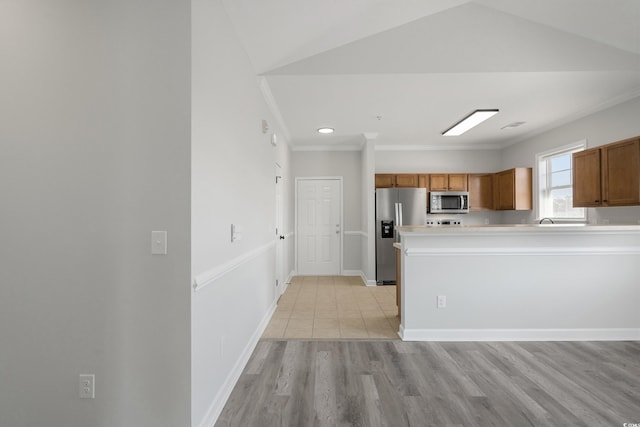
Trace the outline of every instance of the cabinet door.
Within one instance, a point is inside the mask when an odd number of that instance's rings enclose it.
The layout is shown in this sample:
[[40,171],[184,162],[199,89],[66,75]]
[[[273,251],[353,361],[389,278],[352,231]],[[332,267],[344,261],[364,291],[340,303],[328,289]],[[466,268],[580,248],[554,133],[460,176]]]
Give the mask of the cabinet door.
[[603,205],[612,206],[618,206],[635,205],[640,204],[640,140],[635,140],[622,143],[613,144],[602,148],[601,158],[602,170]]
[[397,174],[395,178],[396,187],[417,188],[418,186],[418,174]]
[[430,183],[429,187],[430,191],[448,191],[448,174],[430,174]]
[[513,195],[515,207],[515,210],[530,210],[533,208],[532,175],[532,168],[514,168],[515,180],[515,194]]
[[573,159],[572,171],[573,179],[573,207],[590,207],[601,206],[602,202],[601,181],[601,149],[595,148],[574,153],[572,157]]
[[494,188],[495,192],[495,205],[497,210],[515,210],[515,204],[514,197],[515,191],[515,172],[514,169],[501,172],[495,174],[495,184]]
[[393,174],[376,174],[375,177],[375,188],[390,188],[395,187],[395,175]]
[[495,209],[500,210],[532,210],[532,168],[515,168],[502,172],[496,173],[494,177],[494,197]]
[[493,174],[472,174],[468,176],[469,204],[470,210],[474,211],[489,210],[493,210]]
[[453,191],[467,191],[468,187],[467,182],[467,174],[448,174],[448,190]]

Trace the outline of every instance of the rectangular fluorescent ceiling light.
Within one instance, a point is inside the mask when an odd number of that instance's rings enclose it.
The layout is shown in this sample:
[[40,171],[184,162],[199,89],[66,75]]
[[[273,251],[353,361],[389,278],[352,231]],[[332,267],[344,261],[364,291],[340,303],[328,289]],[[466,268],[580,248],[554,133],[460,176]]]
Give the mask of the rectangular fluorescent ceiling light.
[[498,113],[500,111],[497,109],[483,109],[481,110],[476,110],[472,113],[447,130],[441,134],[444,136],[458,136],[462,134]]

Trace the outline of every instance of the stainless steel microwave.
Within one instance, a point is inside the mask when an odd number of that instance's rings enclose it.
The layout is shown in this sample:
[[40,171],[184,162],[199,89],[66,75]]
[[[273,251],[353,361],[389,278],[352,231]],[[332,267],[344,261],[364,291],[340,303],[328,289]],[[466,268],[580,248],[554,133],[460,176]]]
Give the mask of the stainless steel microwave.
[[469,192],[450,191],[445,192],[429,192],[429,213],[469,213]]

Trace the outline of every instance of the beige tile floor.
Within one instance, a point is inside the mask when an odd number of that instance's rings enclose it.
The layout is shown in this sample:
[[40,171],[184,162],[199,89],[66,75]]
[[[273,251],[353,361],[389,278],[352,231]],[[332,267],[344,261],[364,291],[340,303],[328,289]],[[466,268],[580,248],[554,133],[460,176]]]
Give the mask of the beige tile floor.
[[296,276],[280,299],[276,311],[262,337],[264,339],[310,339],[398,339],[399,320],[397,316],[397,308],[395,300],[396,286],[367,287],[359,277],[337,276]]

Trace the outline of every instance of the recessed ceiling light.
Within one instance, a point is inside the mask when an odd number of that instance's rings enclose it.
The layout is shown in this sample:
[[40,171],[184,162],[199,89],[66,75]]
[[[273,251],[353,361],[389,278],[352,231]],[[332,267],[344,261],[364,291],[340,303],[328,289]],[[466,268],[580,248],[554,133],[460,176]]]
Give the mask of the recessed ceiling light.
[[458,136],[466,132],[499,112],[499,109],[487,109],[485,110],[476,110],[472,113],[463,119],[447,130],[442,133],[443,136]]
[[321,128],[317,129],[317,133],[318,132],[322,134],[330,134],[334,132],[335,130],[332,128],[326,127]]

